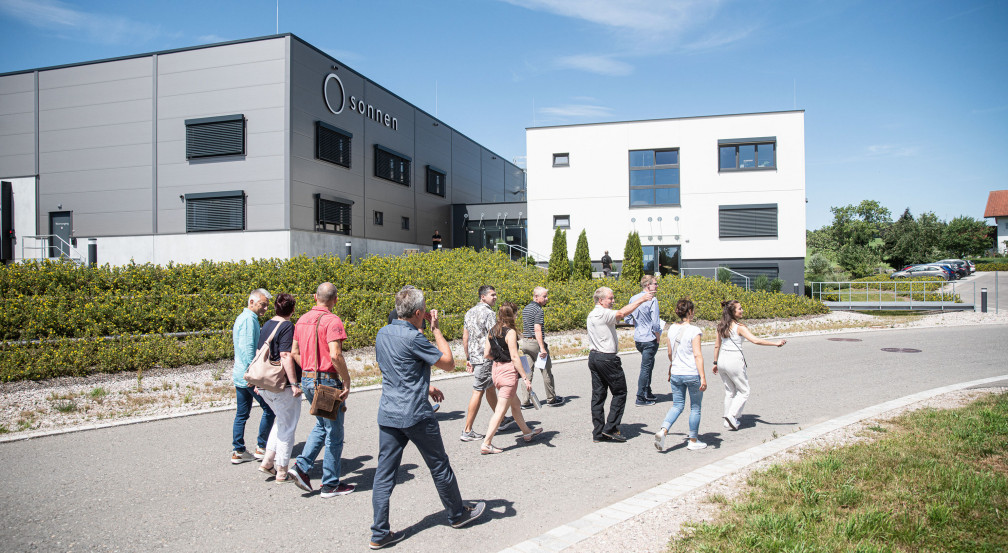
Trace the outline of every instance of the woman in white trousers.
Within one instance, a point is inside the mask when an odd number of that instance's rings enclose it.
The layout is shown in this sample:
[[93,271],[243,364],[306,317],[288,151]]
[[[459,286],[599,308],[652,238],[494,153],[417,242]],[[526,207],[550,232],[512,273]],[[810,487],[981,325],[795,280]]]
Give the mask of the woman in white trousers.
[[258,392],[273,410],[276,417],[268,438],[265,455],[259,467],[260,471],[275,475],[277,483],[285,483],[292,480],[288,475],[288,467],[294,442],[296,427],[300,416],[302,396],[294,360],[291,354],[294,326],[290,319],[295,307],[295,298],[289,294],[278,294],[275,300],[275,316],[264,324],[260,333],[260,342],[257,349],[276,331],[270,350],[270,361],[279,361],[286,374],[289,385],[279,392],[257,389]]
[[739,417],[750,394],[750,389],[747,373],[747,365],[742,349],[743,338],[755,344],[782,347],[787,340],[769,341],[755,337],[744,324],[740,323],[743,313],[743,308],[737,300],[722,301],[723,315],[717,326],[713,367],[713,373],[720,375],[725,387],[724,414],[724,427],[734,431],[739,429]]

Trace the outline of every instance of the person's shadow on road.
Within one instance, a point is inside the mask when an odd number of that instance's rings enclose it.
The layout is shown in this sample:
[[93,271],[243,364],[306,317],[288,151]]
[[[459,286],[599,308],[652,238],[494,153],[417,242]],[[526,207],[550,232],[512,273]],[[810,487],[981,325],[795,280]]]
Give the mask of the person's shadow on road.
[[739,417],[739,429],[752,428],[758,424],[778,426],[793,426],[799,424],[796,422],[772,422],[761,419],[759,415],[753,414],[744,414]]
[[439,422],[462,420],[465,416],[465,412],[460,410],[444,411],[439,411],[435,415],[435,419]]
[[[343,480],[350,484],[355,486],[355,491],[366,492],[372,491],[376,468],[372,467],[356,473],[351,476],[349,471],[344,471],[345,476]],[[396,483],[397,485],[407,482],[416,478],[414,472],[420,466],[410,463],[402,463],[399,468],[396,475]]]
[[[507,518],[515,516],[516,512],[513,506],[513,502],[502,499],[485,499],[486,509],[484,515],[468,526],[474,526],[484,524],[492,520]],[[429,514],[420,520],[407,527],[403,528],[406,533],[407,540],[425,530],[438,526],[444,525],[448,523],[446,511],[442,508],[439,509]],[[473,500],[466,500],[466,504],[471,504]]]

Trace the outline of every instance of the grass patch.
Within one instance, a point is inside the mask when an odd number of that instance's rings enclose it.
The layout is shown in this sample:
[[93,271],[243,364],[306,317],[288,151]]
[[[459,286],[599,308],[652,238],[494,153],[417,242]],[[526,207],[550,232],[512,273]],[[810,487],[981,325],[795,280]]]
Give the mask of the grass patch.
[[750,489],[721,514],[716,522],[685,525],[681,537],[670,542],[670,551],[1001,551],[1008,549],[1008,394],[986,397],[966,407],[950,411],[922,410],[893,419],[885,433],[880,426],[870,428],[879,433],[877,441],[812,453],[801,460],[772,467],[749,477]]
[[77,411],[78,406],[75,400],[71,399],[58,399],[52,401],[52,407],[57,411],[61,413],[69,413]]
[[88,393],[89,397],[93,400],[99,400],[103,398],[108,395],[108,391],[102,387],[95,387]]

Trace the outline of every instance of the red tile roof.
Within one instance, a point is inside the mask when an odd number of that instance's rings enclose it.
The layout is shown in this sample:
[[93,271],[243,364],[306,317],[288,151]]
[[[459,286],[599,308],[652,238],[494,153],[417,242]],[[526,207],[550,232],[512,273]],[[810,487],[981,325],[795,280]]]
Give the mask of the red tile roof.
[[997,191],[990,191],[984,217],[1003,217],[1008,216],[1008,190],[1001,190]]

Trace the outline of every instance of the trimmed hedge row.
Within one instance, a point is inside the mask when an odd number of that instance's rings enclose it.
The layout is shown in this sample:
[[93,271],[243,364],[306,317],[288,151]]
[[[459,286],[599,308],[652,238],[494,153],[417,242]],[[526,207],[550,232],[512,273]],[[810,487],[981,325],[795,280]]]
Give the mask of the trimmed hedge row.
[[[230,329],[252,289],[262,287],[273,293],[288,292],[296,296],[295,318],[315,305],[311,294],[320,282],[332,281],[341,293],[335,311],[346,322],[348,349],[373,345],[374,335],[385,324],[397,290],[410,283],[425,291],[429,308],[442,311],[442,328],[447,339],[460,338],[464,313],[477,301],[476,290],[481,284],[492,284],[497,288],[499,302],[512,301],[521,306],[529,302],[534,286],[550,287],[550,305],[546,310],[547,332],[583,328],[595,288],[603,284],[613,288],[619,306],[640,290],[636,283],[611,279],[589,281],[547,282],[545,272],[512,262],[503,254],[457,249],[396,257],[372,257],[351,264],[334,257],[280,259],[159,266],[147,265],[80,267],[68,262],[27,262],[0,268],[0,337],[11,342],[0,346],[0,381],[84,374],[89,372],[143,369],[156,365],[177,366],[232,357]],[[688,295],[696,304],[698,319],[714,320],[720,316],[722,299],[738,299],[745,305],[748,318],[788,317],[828,311],[822,303],[805,297],[750,291],[700,277],[661,279],[658,291],[662,318],[672,321],[675,300]],[[220,331],[216,334],[177,338],[165,333]],[[41,343],[15,342],[42,339]]]
[[976,271],[1008,271],[1008,262],[997,262],[995,263],[980,263],[976,264]]

